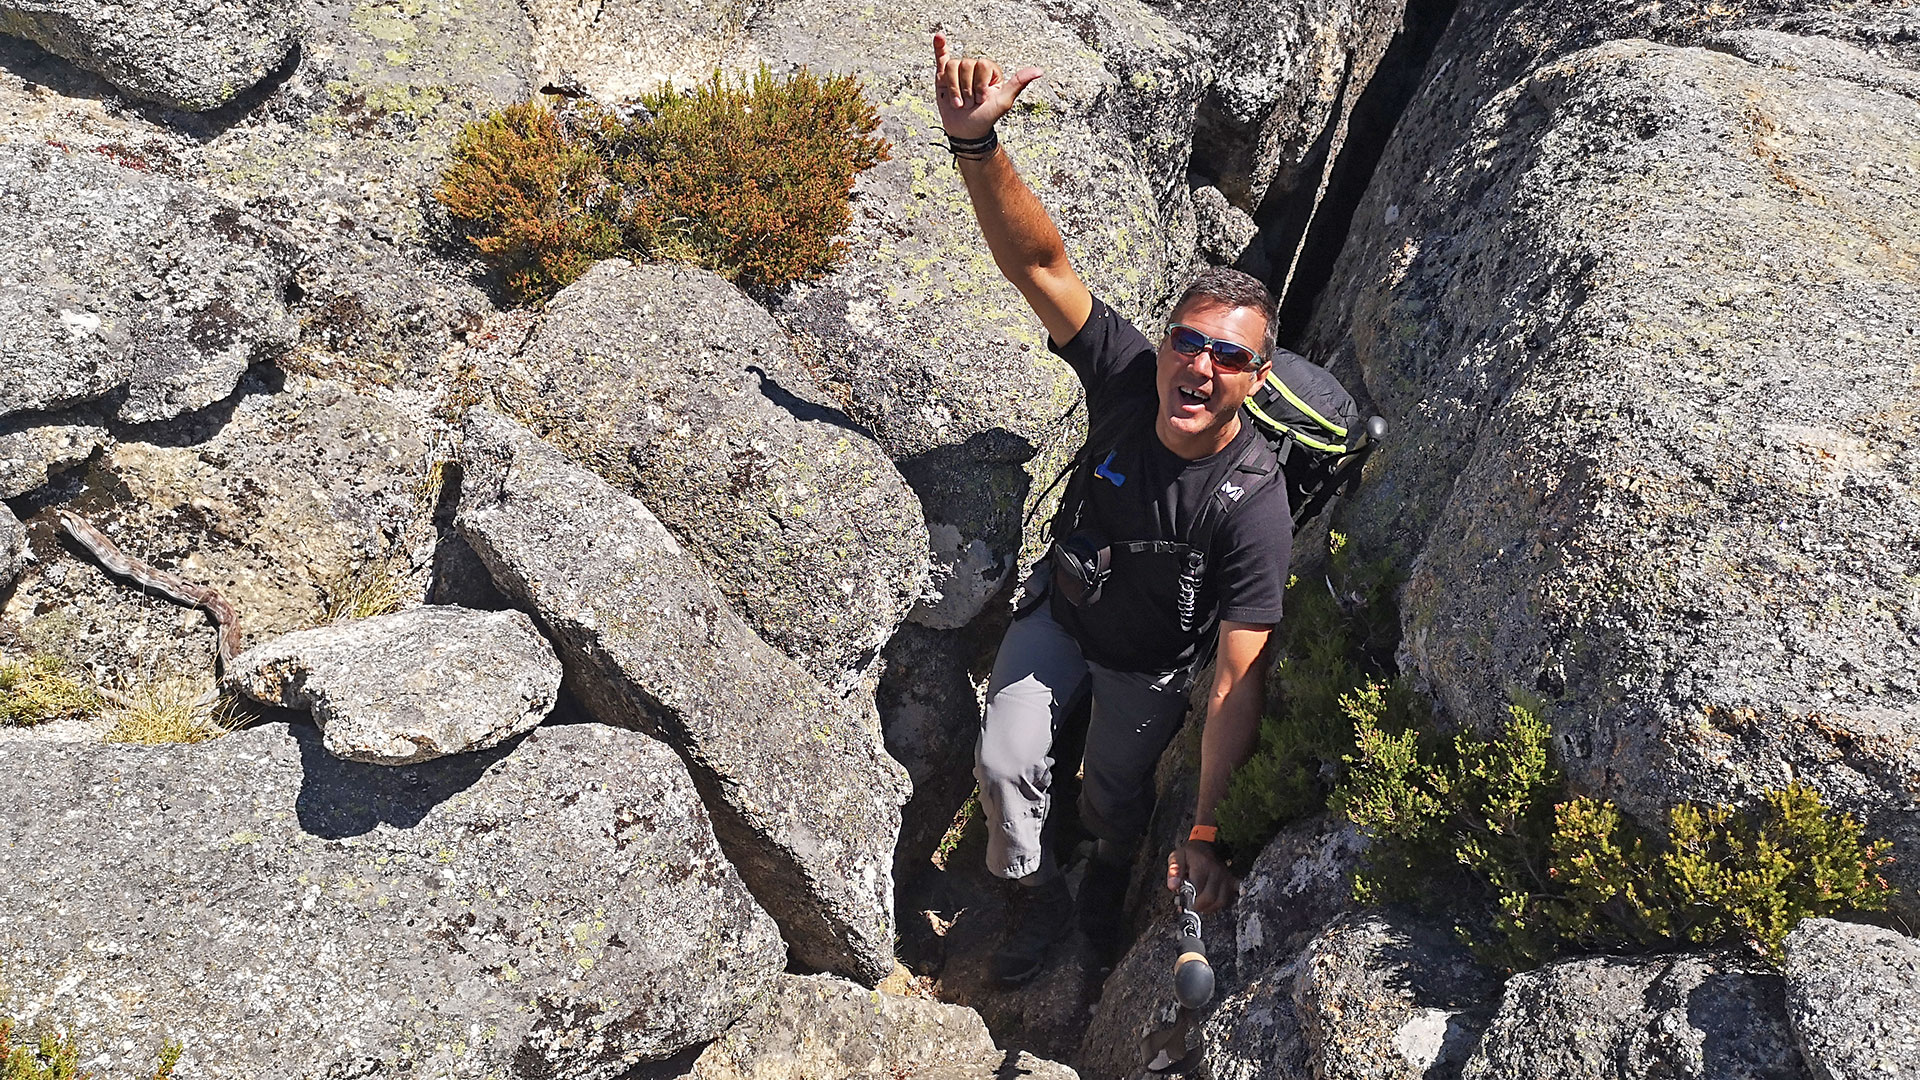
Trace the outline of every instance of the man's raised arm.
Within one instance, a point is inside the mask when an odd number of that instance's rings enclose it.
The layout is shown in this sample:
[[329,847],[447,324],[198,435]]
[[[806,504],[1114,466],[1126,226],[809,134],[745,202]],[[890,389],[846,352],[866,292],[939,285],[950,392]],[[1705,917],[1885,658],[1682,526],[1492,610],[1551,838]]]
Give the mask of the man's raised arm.
[[951,57],[945,34],[934,34],[935,95],[943,125],[956,150],[956,160],[986,242],[999,270],[1024,296],[1056,343],[1064,344],[1078,333],[1091,313],[1092,295],[1073,269],[1059,233],[1035,194],[1023,181],[995,140],[983,150],[968,148],[988,141],[998,120],[1010,110],[1021,91],[1043,74],[1037,67],[1022,68],[1008,79],[993,61]]

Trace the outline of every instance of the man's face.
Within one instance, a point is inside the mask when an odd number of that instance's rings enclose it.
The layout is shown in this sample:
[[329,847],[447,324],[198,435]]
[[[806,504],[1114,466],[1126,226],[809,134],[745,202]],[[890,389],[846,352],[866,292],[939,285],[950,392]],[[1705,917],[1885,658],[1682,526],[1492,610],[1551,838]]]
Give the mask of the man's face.
[[[1212,348],[1190,357],[1180,354],[1164,333],[1157,349],[1157,383],[1159,407],[1155,428],[1163,443],[1178,455],[1191,459],[1205,456],[1224,448],[1238,432],[1238,408],[1265,375],[1268,365],[1264,360],[1256,370],[1239,372],[1217,366]],[[1210,337],[1231,341],[1259,354],[1264,341],[1266,320],[1256,308],[1229,307],[1201,297],[1175,312],[1171,322],[1183,324]]]

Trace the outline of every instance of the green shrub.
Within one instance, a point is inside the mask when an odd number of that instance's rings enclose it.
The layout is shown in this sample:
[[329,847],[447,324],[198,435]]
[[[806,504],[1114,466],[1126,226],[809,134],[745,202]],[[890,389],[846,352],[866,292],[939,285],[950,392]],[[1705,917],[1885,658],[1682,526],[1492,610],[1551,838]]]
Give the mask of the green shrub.
[[1582,798],[1561,806],[1550,874],[1574,899],[1559,914],[1570,936],[1594,933],[1590,909],[1609,912],[1641,942],[1656,945],[1744,940],[1775,959],[1784,938],[1801,919],[1850,911],[1884,910],[1893,893],[1880,872],[1891,860],[1888,840],[1866,841],[1860,821],[1828,809],[1811,788],[1797,783],[1766,793],[1760,806],[1747,811],[1683,803],[1670,810],[1665,837],[1648,837],[1608,803]]
[[879,119],[851,76],[817,77],[803,68],[789,79],[776,79],[764,64],[752,79],[728,83],[717,70],[707,83],[684,93],[666,87],[642,99],[635,119],[592,105],[569,105],[564,114],[535,101],[510,107],[465,129],[437,194],[481,253],[498,265],[515,295],[526,301],[542,300],[575,280],[598,259],[618,254],[692,262],[747,287],[768,290],[826,274],[843,255],[853,177],[889,156],[889,145],[875,134]]
[[[0,1080],[91,1080],[92,1074],[79,1071],[77,1041],[71,1033],[63,1035],[50,1031],[43,1031],[32,1046],[14,1046],[11,1039],[15,1023],[11,1018],[0,1017]],[[153,1080],[172,1080],[174,1069],[182,1053],[181,1043],[167,1040],[160,1050]]]
[[[1340,704],[1344,696],[1365,691],[1372,681],[1391,678],[1391,655],[1398,638],[1398,616],[1391,599],[1397,580],[1386,562],[1354,566],[1351,549],[1341,534],[1330,534],[1329,573],[1289,581],[1285,617],[1279,632],[1282,639],[1255,750],[1235,773],[1217,812],[1222,844],[1234,853],[1257,854],[1284,823],[1322,810],[1347,757],[1354,753],[1354,725]],[[1391,680],[1380,691],[1384,712],[1403,725],[1416,724],[1424,714],[1421,702],[1403,683]]]
[[98,714],[103,704],[99,694],[89,685],[68,672],[67,663],[51,654],[37,653],[24,661],[0,664],[0,725],[29,726],[60,719],[84,719]]
[[1811,789],[1798,784],[1767,794],[1761,806],[1749,811],[1684,803],[1672,808],[1663,834],[1640,829],[1610,802],[1566,797],[1562,778],[1549,762],[1549,730],[1529,710],[1515,705],[1503,734],[1491,741],[1466,732],[1445,743],[1431,733],[1385,723],[1386,707],[1377,684],[1341,703],[1355,730],[1355,753],[1331,802],[1372,839],[1366,865],[1354,878],[1354,896],[1364,904],[1403,902],[1452,916],[1460,932],[1489,961],[1510,968],[1532,967],[1565,953],[1682,947],[1742,940],[1775,959],[1783,938],[1802,917],[1884,908],[1892,893],[1878,872],[1889,861],[1887,841],[1864,842],[1861,824],[1824,806]]

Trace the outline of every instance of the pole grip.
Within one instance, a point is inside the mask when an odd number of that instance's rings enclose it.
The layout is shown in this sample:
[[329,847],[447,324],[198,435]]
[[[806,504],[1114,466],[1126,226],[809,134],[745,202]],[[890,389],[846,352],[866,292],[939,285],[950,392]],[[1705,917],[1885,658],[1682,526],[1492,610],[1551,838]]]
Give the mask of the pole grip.
[[1181,1006],[1190,1009],[1198,1009],[1209,1003],[1215,988],[1215,978],[1213,970],[1204,953],[1202,942],[1192,935],[1183,935],[1177,942],[1178,954],[1174,976],[1176,998]]

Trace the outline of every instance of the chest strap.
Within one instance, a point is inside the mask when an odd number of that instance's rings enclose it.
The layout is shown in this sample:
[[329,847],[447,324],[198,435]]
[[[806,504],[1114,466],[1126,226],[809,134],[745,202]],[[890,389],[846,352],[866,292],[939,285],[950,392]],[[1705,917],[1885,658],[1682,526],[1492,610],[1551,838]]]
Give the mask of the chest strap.
[[[1197,597],[1209,569],[1208,560],[1214,535],[1220,524],[1256,491],[1279,473],[1279,462],[1270,442],[1256,433],[1203,505],[1189,532],[1190,541],[1177,587],[1176,602],[1182,633],[1192,633],[1198,626]],[[1211,651],[1209,644],[1202,646],[1203,654]]]
[[1111,543],[1112,550],[1131,554],[1165,554],[1180,555],[1190,551],[1189,545],[1173,541],[1157,540],[1150,541],[1138,540]]

